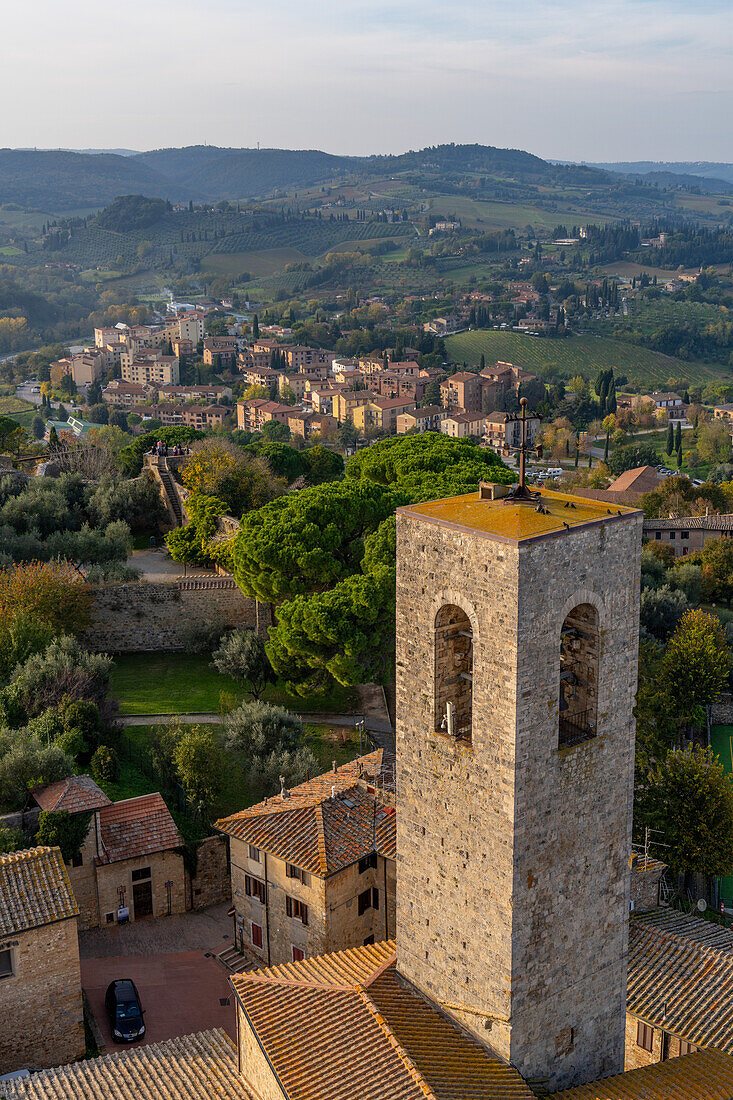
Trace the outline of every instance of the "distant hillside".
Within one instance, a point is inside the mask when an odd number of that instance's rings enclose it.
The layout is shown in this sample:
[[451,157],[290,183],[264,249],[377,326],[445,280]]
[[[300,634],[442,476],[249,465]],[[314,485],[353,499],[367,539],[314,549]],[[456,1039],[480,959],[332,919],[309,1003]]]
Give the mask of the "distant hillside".
[[443,145],[393,156],[354,157],[336,156],[316,150],[230,149],[207,146],[166,149],[127,155],[99,152],[0,150],[0,203],[12,202],[28,208],[62,214],[70,210],[105,206],[120,195],[143,194],[176,202],[232,200],[260,197],[279,189],[296,189],[339,180],[349,175],[388,175],[402,173],[454,179],[468,173],[485,173],[487,177],[530,184],[547,183],[601,187],[613,177],[588,166],[552,164],[527,152],[476,145]]
[[105,205],[119,195],[136,192],[157,195],[166,194],[167,182],[138,158],[113,154],[85,154],[63,151],[46,151],[1,149],[0,154],[0,204],[12,202],[27,208],[60,213],[77,209]]
[[676,175],[700,177],[710,179],[724,180],[733,184],[733,164],[722,162],[664,162],[639,161],[635,162],[621,162],[595,163],[590,166],[611,172],[623,174],[639,174],[669,172]]
[[134,159],[166,177],[179,191],[192,197],[211,200],[247,198],[266,194],[276,189],[307,186],[329,179],[359,162],[313,150],[225,149],[205,146],[162,150],[141,154]]

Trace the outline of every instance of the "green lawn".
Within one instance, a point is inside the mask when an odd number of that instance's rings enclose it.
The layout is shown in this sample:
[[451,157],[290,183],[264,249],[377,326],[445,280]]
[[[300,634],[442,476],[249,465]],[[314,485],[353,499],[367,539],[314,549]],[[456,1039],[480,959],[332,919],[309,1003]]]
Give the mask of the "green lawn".
[[723,366],[717,369],[707,364],[687,362],[610,338],[589,336],[560,339],[541,338],[500,330],[474,330],[447,337],[445,341],[448,353],[454,362],[478,366],[482,352],[488,365],[497,360],[508,361],[531,371],[552,363],[569,378],[579,373],[593,378],[598,370],[612,367],[619,373],[646,386],[658,388],[666,387],[671,379],[704,383],[730,375]]
[[[218,712],[222,693],[230,704],[249,696],[245,687],[229,677],[223,676],[210,667],[209,655],[190,655],[179,653],[124,654],[115,658],[110,687],[111,693],[119,698],[121,713],[126,714],[194,713]],[[346,688],[336,688],[326,697],[291,696],[282,683],[267,688],[264,699],[303,713],[351,713],[355,706],[353,690]]]
[[8,416],[15,420],[25,428],[30,429],[31,423],[37,412],[37,407],[31,403],[12,395],[10,396],[0,397],[0,416]]

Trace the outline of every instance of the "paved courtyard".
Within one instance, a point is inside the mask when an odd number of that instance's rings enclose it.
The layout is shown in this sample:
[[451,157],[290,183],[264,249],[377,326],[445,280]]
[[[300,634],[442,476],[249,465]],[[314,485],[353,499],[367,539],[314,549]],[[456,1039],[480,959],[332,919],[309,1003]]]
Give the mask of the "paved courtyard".
[[120,1049],[120,1044],[114,1043],[104,1008],[104,995],[110,982],[119,978],[132,978],[138,989],[145,1011],[146,1036],[140,1042],[151,1043],[205,1029],[223,1026],[234,1039],[236,1028],[234,1002],[227,971],[213,956],[232,942],[232,920],[227,914],[229,902],[198,912],[95,929],[80,933],[82,984],[103,1037],[110,1051]]
[[228,981],[228,973],[212,956],[208,957],[200,950],[150,956],[123,955],[92,959],[86,958],[81,960],[82,984],[109,1053],[128,1045],[113,1043],[110,1025],[104,1007],[105,992],[110,982],[120,978],[131,978],[137,987],[145,1014],[146,1035],[134,1045],[153,1043],[205,1029],[223,1027],[234,1040],[236,1036],[236,1020],[233,994]]

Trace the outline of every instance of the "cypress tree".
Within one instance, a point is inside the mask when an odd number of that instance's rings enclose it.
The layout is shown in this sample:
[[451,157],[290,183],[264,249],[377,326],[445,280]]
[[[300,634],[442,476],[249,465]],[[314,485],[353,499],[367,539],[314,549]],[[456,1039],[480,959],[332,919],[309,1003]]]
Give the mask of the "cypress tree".
[[675,437],[675,449],[679,452],[681,452],[682,446],[682,442],[681,423],[679,420],[677,423]]
[[608,462],[609,453],[610,431],[607,431],[606,435],[604,451],[604,456],[603,460],[605,464]]
[[667,438],[666,443],[666,453],[671,456],[675,449],[674,440],[674,432],[671,420],[668,426]]
[[677,463],[678,469],[681,469],[683,460],[681,444],[677,451]]

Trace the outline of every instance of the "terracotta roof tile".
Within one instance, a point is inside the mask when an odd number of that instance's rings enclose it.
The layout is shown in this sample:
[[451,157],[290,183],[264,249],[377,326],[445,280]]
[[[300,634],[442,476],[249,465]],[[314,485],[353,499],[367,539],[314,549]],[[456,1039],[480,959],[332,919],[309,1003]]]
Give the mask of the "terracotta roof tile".
[[627,1010],[643,1020],[695,1045],[733,1054],[733,933],[717,925],[672,910],[655,910],[648,913],[634,915],[630,921]]
[[715,1051],[700,1051],[553,1094],[553,1100],[733,1100],[733,1058]]
[[37,847],[0,856],[0,935],[6,935],[38,927],[78,915],[78,908],[59,847]]
[[110,804],[99,811],[100,831],[100,848],[103,854],[97,858],[100,863],[107,864],[181,847],[184,842],[164,801],[158,792]]
[[484,1047],[452,1023],[396,973],[394,943],[386,943],[353,949],[231,978],[239,1003],[274,1069],[288,1100],[401,1100],[533,1100],[533,1094],[516,1070],[490,1055]]
[[142,1100],[254,1100],[238,1072],[234,1044],[222,1030],[216,1029],[116,1053],[32,1074],[29,1078],[0,1083],[0,1097],[11,1100]]
[[660,478],[655,467],[647,465],[626,471],[609,484],[609,491],[615,492],[634,491],[643,493],[655,489],[659,484]]
[[394,806],[375,795],[375,783],[393,789],[392,757],[379,750],[315,778],[289,791],[285,798],[275,796],[217,822],[218,829],[324,878],[375,851],[394,860],[396,852],[396,819]]
[[63,810],[69,813],[89,812],[111,804],[110,800],[89,775],[72,776],[45,787],[38,788],[32,792],[35,800],[43,811],[58,811]]

